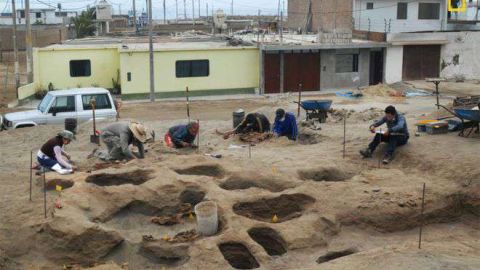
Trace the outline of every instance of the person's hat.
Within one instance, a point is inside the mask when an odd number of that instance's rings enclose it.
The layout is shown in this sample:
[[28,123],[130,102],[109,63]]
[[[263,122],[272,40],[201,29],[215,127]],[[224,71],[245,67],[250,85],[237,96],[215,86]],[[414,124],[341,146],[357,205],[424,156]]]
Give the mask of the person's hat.
[[136,139],[141,142],[144,143],[147,141],[147,137],[148,131],[147,133],[147,128],[141,124],[139,123],[133,122],[129,124],[129,128],[133,134]]
[[76,139],[75,135],[70,131],[68,130],[64,130],[60,132],[57,135],[65,139],[67,139],[71,141]]

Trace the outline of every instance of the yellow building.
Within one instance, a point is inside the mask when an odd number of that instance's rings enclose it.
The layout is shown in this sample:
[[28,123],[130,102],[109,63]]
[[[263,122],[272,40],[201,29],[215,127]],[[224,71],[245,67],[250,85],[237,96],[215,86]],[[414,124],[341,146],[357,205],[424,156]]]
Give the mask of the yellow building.
[[[27,99],[37,91],[48,89],[49,85],[55,89],[63,89],[94,86],[108,88],[114,88],[114,83],[118,82],[121,86],[121,93],[123,98],[147,98],[150,90],[149,77],[149,55],[148,44],[140,43],[132,43],[121,45],[54,45],[44,48],[34,49],[34,83],[19,88],[19,100]],[[157,97],[166,97],[183,96],[187,86],[193,95],[252,93],[259,87],[259,53],[257,47],[231,47],[219,42],[171,42],[154,44],[154,64],[155,92]]]

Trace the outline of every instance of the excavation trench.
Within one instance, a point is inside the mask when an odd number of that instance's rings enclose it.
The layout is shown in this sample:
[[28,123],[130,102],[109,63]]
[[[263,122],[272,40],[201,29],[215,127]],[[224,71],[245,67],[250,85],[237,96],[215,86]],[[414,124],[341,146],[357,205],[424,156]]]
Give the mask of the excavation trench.
[[103,173],[91,175],[86,178],[86,182],[101,186],[112,186],[128,184],[136,185],[140,185],[153,178],[151,175],[153,172],[153,170],[146,170],[139,169],[129,172],[123,173],[111,174],[107,173]]
[[244,216],[253,219],[266,222],[283,222],[301,216],[305,209],[316,200],[308,195],[296,193],[298,194],[284,194],[277,197],[266,199],[264,198],[259,200],[248,202],[241,202],[234,204],[233,209],[236,214]]
[[49,190],[56,190],[56,187],[59,186],[64,190],[70,188],[74,186],[74,182],[73,180],[59,179],[52,179],[46,181],[46,189]]
[[236,242],[227,242],[219,245],[219,248],[222,254],[231,266],[237,269],[252,269],[260,267],[260,265],[254,256],[250,252],[246,246],[240,243]]
[[216,177],[220,178],[224,176],[225,173],[222,167],[218,165],[197,165],[191,167],[179,169],[174,169],[175,172],[182,175],[194,175],[205,176]]
[[356,253],[357,251],[356,249],[350,248],[351,249],[347,249],[339,251],[328,252],[328,253],[324,255],[319,257],[316,262],[320,264],[323,263],[330,261]]
[[267,178],[250,178],[239,176],[232,176],[219,185],[222,189],[229,190],[243,190],[251,188],[259,188],[268,190],[272,192],[279,192],[291,187],[284,183],[279,180]]
[[284,239],[274,230],[270,228],[266,227],[261,227],[259,228],[253,228],[248,231],[248,233],[252,239],[264,248],[268,255],[273,256],[283,255],[287,252],[286,243]]
[[307,169],[298,170],[299,177],[303,180],[320,181],[335,182],[340,181],[344,181],[352,177],[354,174],[339,169],[335,167],[323,167],[325,168]]

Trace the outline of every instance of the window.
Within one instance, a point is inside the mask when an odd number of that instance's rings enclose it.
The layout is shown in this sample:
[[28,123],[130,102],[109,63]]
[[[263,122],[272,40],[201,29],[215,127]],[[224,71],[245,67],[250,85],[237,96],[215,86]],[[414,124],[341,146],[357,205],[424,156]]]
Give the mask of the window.
[[82,100],[83,110],[92,110],[91,101],[92,98],[94,98],[96,102],[95,110],[96,109],[111,109],[112,107],[108,94],[89,94],[85,95],[82,95]]
[[42,17],[40,12],[36,12],[35,14],[37,19],[41,18]]
[[428,20],[439,19],[440,9],[440,3],[419,3],[419,6],[418,19],[426,19]]
[[87,77],[91,75],[91,65],[90,60],[71,60],[70,63],[70,76],[73,77]]
[[177,61],[176,64],[176,77],[178,78],[191,77],[204,77],[209,76],[209,60],[192,60],[190,61]]
[[368,10],[372,10],[374,7],[374,3],[372,2],[367,2],[366,5],[366,9]]
[[131,72],[127,72],[127,81],[131,81]]
[[397,5],[397,19],[399,20],[403,20],[407,19],[408,2],[399,2]]
[[25,11],[23,10],[18,11],[20,12],[20,18],[25,18]]
[[336,57],[336,73],[343,73],[358,72],[358,54],[337,54]]
[[53,112],[57,113],[66,112],[74,112],[76,111],[75,104],[75,96],[57,96],[54,102],[50,108],[49,113],[53,113]]

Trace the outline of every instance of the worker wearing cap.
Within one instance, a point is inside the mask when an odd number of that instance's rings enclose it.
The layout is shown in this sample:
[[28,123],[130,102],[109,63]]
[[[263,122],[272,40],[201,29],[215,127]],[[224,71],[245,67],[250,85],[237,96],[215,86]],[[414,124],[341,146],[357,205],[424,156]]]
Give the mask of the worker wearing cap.
[[64,151],[63,147],[68,144],[73,140],[75,140],[75,135],[70,131],[64,130],[51,139],[46,142],[37,153],[37,159],[40,165],[44,168],[48,169],[53,170],[61,174],[66,174],[71,173],[78,168],[72,164],[70,155]]
[[182,148],[187,147],[196,147],[193,143],[198,133],[199,129],[199,124],[196,122],[192,122],[186,125],[178,125],[170,128],[168,132],[165,135],[165,142],[168,147]]
[[273,127],[273,132],[274,136],[278,137],[285,136],[289,139],[294,141],[297,139],[298,135],[298,130],[295,116],[292,112],[287,112],[283,109],[280,108],[276,110],[276,116],[275,121]]
[[[385,116],[370,126],[370,131],[376,134],[373,140],[365,150],[361,150],[360,153],[364,158],[370,158],[378,145],[382,142],[387,142],[387,148],[383,159],[383,163],[386,164],[390,163],[393,159],[395,150],[399,146],[405,145],[408,141],[409,135],[407,124],[405,117],[397,112],[394,106],[389,105],[385,110]],[[383,132],[377,132],[376,128],[384,124],[385,122],[387,125],[387,129]]]
[[[140,159],[144,158],[144,148],[143,144],[147,141],[147,128],[142,124],[134,122],[129,123],[125,122],[120,122],[116,123],[113,123],[102,129],[100,137],[107,147],[107,153],[101,152],[96,153],[96,156],[104,160],[118,160],[127,159],[127,160],[136,158]],[[134,146],[138,148],[138,152],[131,151],[131,146]]]

